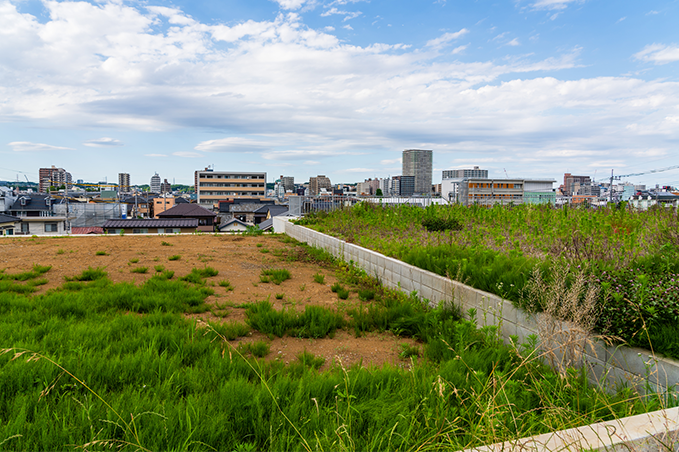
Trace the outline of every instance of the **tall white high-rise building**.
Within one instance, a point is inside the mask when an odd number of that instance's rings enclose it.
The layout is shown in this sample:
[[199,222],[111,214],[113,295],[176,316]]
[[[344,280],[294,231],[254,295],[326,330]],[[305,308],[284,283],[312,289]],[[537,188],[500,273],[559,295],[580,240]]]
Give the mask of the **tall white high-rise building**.
[[150,192],[155,193],[160,193],[161,191],[161,179],[157,172],[152,177],[150,181]]

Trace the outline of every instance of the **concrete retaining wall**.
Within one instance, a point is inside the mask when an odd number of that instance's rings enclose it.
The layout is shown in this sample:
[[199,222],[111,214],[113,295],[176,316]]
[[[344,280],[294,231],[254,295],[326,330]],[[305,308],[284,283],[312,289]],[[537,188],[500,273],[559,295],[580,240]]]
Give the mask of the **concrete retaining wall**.
[[513,336],[521,343],[525,342],[529,335],[536,335],[542,345],[542,352],[545,360],[559,369],[561,363],[566,366],[588,366],[590,379],[606,389],[621,383],[633,385],[643,391],[662,392],[679,385],[679,362],[656,355],[646,350],[622,346],[613,347],[595,339],[581,335],[572,325],[554,320],[543,314],[530,314],[513,306],[512,303],[497,296],[471,287],[364,248],[289,222],[289,218],[274,217],[274,228],[275,232],[283,232],[300,241],[325,250],[347,262],[353,261],[370,275],[379,279],[384,286],[409,293],[415,291],[422,298],[428,299],[432,305],[447,301],[459,304],[464,314],[471,308],[476,309],[478,325],[497,325],[505,341],[509,342]]

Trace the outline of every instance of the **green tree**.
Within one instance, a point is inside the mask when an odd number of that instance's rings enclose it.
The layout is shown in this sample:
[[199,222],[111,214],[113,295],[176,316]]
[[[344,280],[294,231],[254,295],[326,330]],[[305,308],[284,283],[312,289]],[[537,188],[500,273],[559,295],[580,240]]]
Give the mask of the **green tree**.
[[376,191],[375,195],[378,197],[382,197],[383,196],[383,192],[382,192],[381,188],[378,188]]

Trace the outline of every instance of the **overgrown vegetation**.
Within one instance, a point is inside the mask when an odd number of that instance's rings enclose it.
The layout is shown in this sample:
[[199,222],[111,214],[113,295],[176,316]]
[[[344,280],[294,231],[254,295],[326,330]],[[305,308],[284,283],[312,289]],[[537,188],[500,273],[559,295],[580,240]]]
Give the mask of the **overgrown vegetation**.
[[[662,397],[642,397],[627,389],[612,396],[588,386],[586,374],[571,369],[562,376],[546,367],[539,361],[534,342],[510,347],[502,345],[495,327],[477,328],[475,320],[463,320],[453,305],[432,309],[415,295],[389,291],[352,264],[340,263],[335,266],[339,289],[356,291],[365,302],[339,303],[332,309],[308,304],[301,312],[289,308],[277,310],[266,300],[237,307],[246,309],[247,325],[236,321],[207,323],[186,318],[185,314],[206,312],[205,297],[212,291],[202,282],[218,273],[194,268],[198,279],[172,280],[173,273],[162,268],[140,285],[110,282],[102,268],[89,268],[58,288],[36,296],[0,290],[0,444],[4,449],[59,450],[69,447],[88,449],[161,450],[197,449],[204,450],[456,450],[639,413],[665,406]],[[347,367],[340,360],[329,363],[305,350],[289,363],[261,360],[270,353],[270,341],[257,339],[234,348],[229,342],[257,331],[268,335],[320,338],[332,335],[344,327],[358,335],[381,330],[419,341],[401,349],[406,368],[384,366],[379,368]],[[299,258],[313,255],[316,251],[300,246]],[[0,276],[0,282],[18,283],[16,279]]]
[[587,284],[599,286],[596,304],[596,330],[601,334],[616,337],[634,346],[650,347],[679,359],[679,228],[677,210],[670,208],[656,208],[645,211],[628,210],[624,204],[597,209],[557,208],[547,205],[496,206],[492,208],[456,205],[421,208],[412,206],[387,207],[362,202],[351,209],[319,214],[302,220],[311,227],[441,275],[451,277],[479,289],[496,294],[528,309],[544,309],[546,300],[528,297],[526,292],[532,275],[538,272],[548,285],[562,277],[569,287],[581,272]]

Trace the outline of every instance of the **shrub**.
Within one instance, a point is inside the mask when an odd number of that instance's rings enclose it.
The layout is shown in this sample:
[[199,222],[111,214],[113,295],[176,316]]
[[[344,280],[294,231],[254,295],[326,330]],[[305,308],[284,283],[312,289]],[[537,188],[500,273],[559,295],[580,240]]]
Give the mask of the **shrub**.
[[133,258],[132,260],[131,258],[129,262],[132,263],[138,263],[139,261],[139,259],[137,258]]
[[314,281],[315,282],[319,284],[324,284],[324,281],[325,275],[324,275],[320,273],[316,273],[313,277]]
[[347,289],[342,288],[337,291],[337,294],[340,299],[345,300],[349,298],[350,293],[348,289]]
[[331,286],[331,290],[333,293],[337,293],[338,291],[343,289],[342,285],[338,282],[336,282]]
[[159,273],[164,271],[165,269],[166,268],[162,265],[158,265],[154,266],[155,271]]
[[284,297],[285,296],[284,293],[277,293],[276,292],[275,297],[278,300],[282,300]]
[[181,259],[181,255],[173,255],[167,258],[169,259],[167,260],[172,261],[176,261]]
[[81,274],[73,277],[65,277],[65,281],[93,281],[105,278],[107,275],[103,268],[98,267],[96,268],[88,267],[88,269],[83,271]]
[[161,246],[173,246],[173,244],[166,241],[161,241]]
[[131,272],[133,273],[137,273],[144,274],[148,272],[148,267],[143,266],[141,267],[137,267],[132,269]]
[[284,281],[291,278],[290,272],[286,269],[262,269],[260,277],[260,281],[264,283],[272,282],[277,285],[280,285]]
[[109,254],[105,251],[99,250],[101,251],[96,251],[95,255],[98,256],[106,256]]

